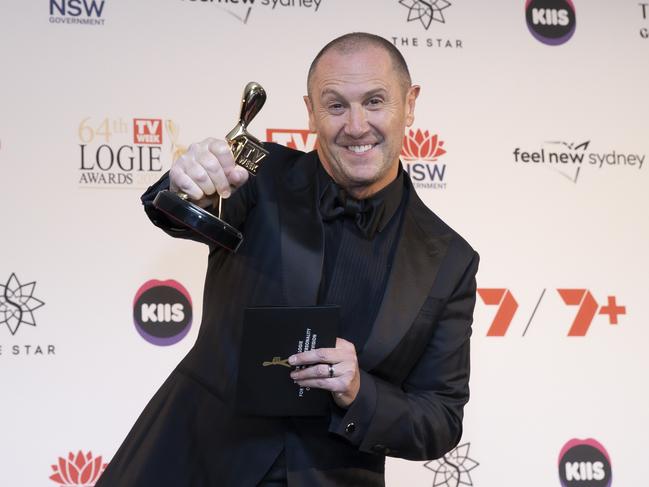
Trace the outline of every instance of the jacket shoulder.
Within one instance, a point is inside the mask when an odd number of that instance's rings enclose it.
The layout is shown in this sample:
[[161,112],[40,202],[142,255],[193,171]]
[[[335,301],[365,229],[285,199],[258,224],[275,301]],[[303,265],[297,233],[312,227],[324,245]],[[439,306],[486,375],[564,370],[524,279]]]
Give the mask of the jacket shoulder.
[[305,154],[304,152],[274,143],[267,142],[263,144],[265,148],[269,153],[266,159],[261,162],[259,174],[270,172],[275,173],[285,171],[294,166],[297,161]]
[[463,237],[440,217],[423,203],[416,193],[414,188],[410,186],[414,219],[420,228],[427,237],[443,237],[448,240],[450,246],[454,248],[454,252],[464,257],[469,260],[473,258],[477,253],[464,237]]

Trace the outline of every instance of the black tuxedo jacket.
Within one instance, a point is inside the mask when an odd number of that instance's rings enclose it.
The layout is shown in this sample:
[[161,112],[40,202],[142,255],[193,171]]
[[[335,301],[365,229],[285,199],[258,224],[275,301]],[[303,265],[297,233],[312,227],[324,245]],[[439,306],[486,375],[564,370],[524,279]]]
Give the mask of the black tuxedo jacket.
[[[290,486],[383,486],[385,455],[417,460],[438,458],[455,446],[461,437],[463,408],[469,397],[469,341],[475,296],[478,256],[469,245],[421,203],[407,177],[408,196],[393,264],[379,312],[360,358],[361,387],[355,402],[345,411],[332,404],[329,417],[309,418],[267,418],[239,416],[233,408],[243,310],[247,306],[316,304],[323,263],[324,232],[317,205],[316,172],[319,162],[315,152],[306,154],[268,143],[269,155],[258,174],[224,203],[224,218],[244,233],[245,239],[236,255],[211,247],[205,284],[203,318],[196,344],[151,400],[101,478],[96,487],[155,487],[256,486],[284,447]],[[175,237],[196,238],[186,231],[178,229],[151,205],[156,193],[169,186],[166,176],[143,195],[144,206],[152,221]]]

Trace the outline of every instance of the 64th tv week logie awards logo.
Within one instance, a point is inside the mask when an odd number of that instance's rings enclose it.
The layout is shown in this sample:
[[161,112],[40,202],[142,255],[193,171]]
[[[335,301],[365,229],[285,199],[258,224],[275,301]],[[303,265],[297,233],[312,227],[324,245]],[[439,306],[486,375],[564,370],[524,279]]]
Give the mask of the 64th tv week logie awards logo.
[[158,180],[164,171],[170,168],[172,162],[185,151],[186,147],[179,143],[179,128],[173,120],[158,118],[134,118],[84,117],[77,126],[77,136],[79,141],[78,184],[81,188],[117,187],[146,188]]

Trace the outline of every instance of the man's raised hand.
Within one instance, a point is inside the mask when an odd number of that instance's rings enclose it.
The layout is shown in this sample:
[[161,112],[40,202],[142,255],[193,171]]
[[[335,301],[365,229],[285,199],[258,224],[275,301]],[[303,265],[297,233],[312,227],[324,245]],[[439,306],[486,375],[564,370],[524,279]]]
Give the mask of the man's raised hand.
[[191,144],[186,152],[173,163],[169,173],[171,191],[185,193],[192,201],[202,207],[212,206],[212,198],[217,194],[224,198],[228,198],[234,191],[247,182],[249,174],[245,169],[235,164],[234,159],[227,142],[213,138],[206,138],[202,142]]

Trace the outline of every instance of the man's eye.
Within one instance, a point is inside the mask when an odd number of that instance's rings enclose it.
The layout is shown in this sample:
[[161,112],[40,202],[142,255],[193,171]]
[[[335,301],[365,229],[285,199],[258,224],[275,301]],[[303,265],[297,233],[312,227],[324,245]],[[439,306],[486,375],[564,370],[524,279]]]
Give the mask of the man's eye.
[[383,103],[383,100],[380,98],[371,98],[368,103],[372,106],[377,106]]
[[332,103],[328,105],[329,110],[332,111],[337,112],[335,111],[340,111],[343,109],[343,105],[340,103]]

